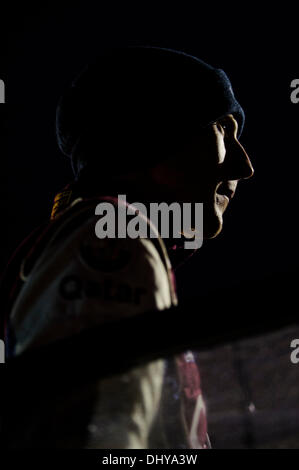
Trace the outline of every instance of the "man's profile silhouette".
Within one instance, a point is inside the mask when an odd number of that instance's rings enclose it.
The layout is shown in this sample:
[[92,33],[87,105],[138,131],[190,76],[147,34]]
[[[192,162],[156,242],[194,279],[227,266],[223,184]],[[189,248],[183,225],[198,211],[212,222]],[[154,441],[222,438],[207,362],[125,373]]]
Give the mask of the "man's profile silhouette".
[[[222,230],[224,213],[236,193],[238,182],[253,175],[252,165],[239,140],[244,124],[244,112],[234,96],[230,82],[225,73],[184,52],[152,47],[108,49],[65,89],[57,109],[57,136],[60,150],[70,158],[76,179],[56,196],[49,225],[31,239],[20,257],[21,265],[15,271],[20,274],[19,284],[7,313],[6,338],[9,356],[18,356],[29,350],[38,352],[40,347],[110,322],[132,318],[153,309],[159,312],[178,304],[173,271],[191,253],[183,251],[183,239],[97,239],[94,229],[97,219],[93,211],[98,201],[108,200],[117,207],[119,203],[117,194],[125,194],[129,202],[140,201],[146,205],[154,202],[203,203],[203,239],[215,238]],[[179,434],[183,447],[204,448],[209,446],[200,377],[191,351],[173,358],[177,383],[169,393],[171,365],[162,359],[150,360],[125,372],[67,389],[45,409],[32,414],[29,432],[15,438],[11,445],[28,447],[147,448],[175,446],[170,433]],[[171,409],[164,400],[171,400],[176,393],[180,396],[180,409],[174,412],[175,420],[167,422],[163,408]],[[111,337],[111,348],[118,349],[115,339]],[[135,335],[146,335],[146,331],[138,330]]]

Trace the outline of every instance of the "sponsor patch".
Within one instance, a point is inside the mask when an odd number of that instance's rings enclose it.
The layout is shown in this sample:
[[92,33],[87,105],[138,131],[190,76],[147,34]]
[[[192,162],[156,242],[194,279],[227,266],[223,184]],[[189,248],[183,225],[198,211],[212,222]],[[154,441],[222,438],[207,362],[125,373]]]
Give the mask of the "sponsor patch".
[[122,269],[128,264],[131,258],[131,253],[123,239],[121,243],[116,239],[106,239],[100,240],[95,235],[89,237],[80,245],[80,255],[83,261],[90,267],[97,270],[109,273]]
[[71,275],[64,278],[59,286],[60,294],[64,300],[73,301],[85,298],[93,299],[100,299],[100,300],[139,305],[143,297],[147,291],[145,288],[137,286],[131,286],[126,283],[115,282],[111,279],[105,279],[101,282],[88,280],[82,280],[79,276]]

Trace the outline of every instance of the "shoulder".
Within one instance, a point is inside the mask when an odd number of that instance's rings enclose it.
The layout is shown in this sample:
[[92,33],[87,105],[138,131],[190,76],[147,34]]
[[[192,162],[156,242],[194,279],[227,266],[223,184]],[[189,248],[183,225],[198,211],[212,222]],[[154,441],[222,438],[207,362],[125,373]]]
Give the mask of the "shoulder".
[[165,309],[177,303],[169,258],[162,239],[98,238],[95,232],[95,225],[98,219],[94,212],[95,204],[92,206],[81,207],[58,224],[57,229],[38,258],[32,270],[28,275],[11,313],[11,321],[19,347],[19,352],[31,346],[45,343],[77,333],[84,329],[109,321],[115,321],[121,318],[131,317],[147,311]]

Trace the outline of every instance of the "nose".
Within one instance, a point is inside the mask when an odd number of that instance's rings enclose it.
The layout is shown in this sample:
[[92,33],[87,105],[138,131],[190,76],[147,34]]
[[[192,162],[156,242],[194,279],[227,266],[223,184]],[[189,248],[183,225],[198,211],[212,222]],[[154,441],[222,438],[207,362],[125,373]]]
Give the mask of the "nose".
[[226,154],[222,169],[223,177],[229,180],[235,180],[248,179],[252,177],[254,173],[254,169],[252,164],[244,148],[237,139],[235,139],[226,145]]

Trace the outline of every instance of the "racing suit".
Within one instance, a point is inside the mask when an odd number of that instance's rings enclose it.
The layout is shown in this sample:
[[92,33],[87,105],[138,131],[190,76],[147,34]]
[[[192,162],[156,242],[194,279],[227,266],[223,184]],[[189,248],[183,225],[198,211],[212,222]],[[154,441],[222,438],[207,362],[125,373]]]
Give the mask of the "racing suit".
[[[173,274],[167,251],[161,237],[154,239],[107,238],[100,240],[95,234],[96,217],[94,211],[96,204],[101,201],[109,201],[117,207],[120,201],[115,198],[103,196],[88,198],[80,196],[70,185],[55,197],[50,223],[36,232],[25,243],[11,264],[16,275],[6,306],[5,331],[7,357],[21,355],[28,350],[38,351],[42,345],[50,344],[102,324],[136,316],[144,311],[159,310],[163,316],[163,310],[177,304]],[[50,409],[32,411],[26,431],[15,437],[12,447],[109,448],[135,449],[142,448],[209,448],[206,426],[205,406],[202,397],[199,373],[191,351],[168,360],[160,359],[148,362],[121,373],[99,378],[91,384],[82,383],[78,388],[67,391],[52,403]],[[147,331],[139,331],[135,334],[144,335]],[[111,337],[111,347],[117,347]],[[87,408],[89,413],[82,417]]]

